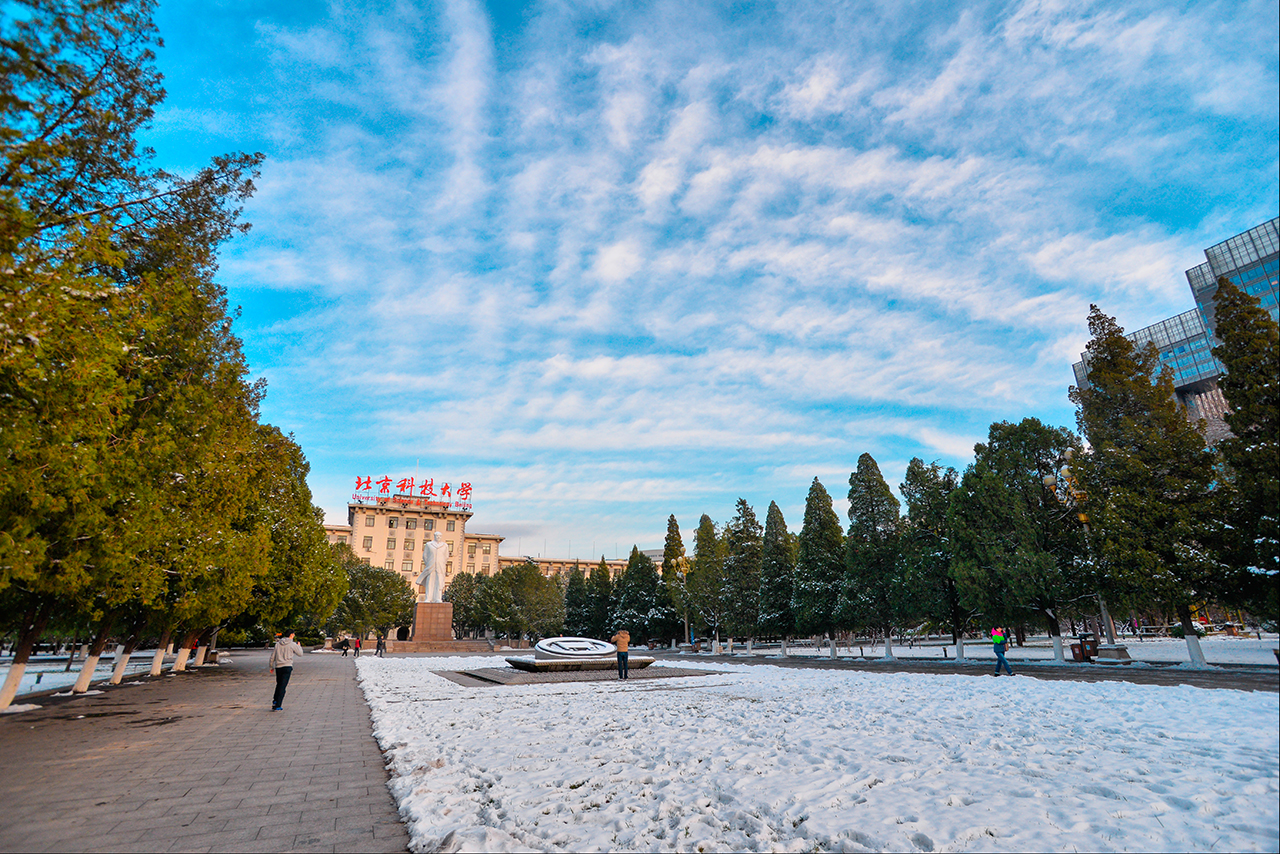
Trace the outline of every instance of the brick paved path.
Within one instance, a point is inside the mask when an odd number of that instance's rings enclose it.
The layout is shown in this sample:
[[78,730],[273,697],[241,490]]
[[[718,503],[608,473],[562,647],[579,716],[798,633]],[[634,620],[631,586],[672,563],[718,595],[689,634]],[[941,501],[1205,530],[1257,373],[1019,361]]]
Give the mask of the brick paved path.
[[268,711],[275,680],[266,673],[267,651],[235,652],[230,664],[108,689],[103,694],[76,698],[40,698],[41,710],[0,716],[0,805],[0,851],[405,851],[409,840],[388,791],[382,755],[372,737],[369,710],[355,681],[353,659],[316,653],[298,658],[282,714]]

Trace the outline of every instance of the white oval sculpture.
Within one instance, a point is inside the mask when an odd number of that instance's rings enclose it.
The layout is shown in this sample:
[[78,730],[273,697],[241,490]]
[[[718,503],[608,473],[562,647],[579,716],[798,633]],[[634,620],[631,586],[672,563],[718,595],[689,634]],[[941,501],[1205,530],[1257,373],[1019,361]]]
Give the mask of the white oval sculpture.
[[613,644],[595,639],[576,637],[558,637],[540,640],[535,645],[535,658],[541,660],[569,660],[587,658],[600,658],[613,655],[618,651]]

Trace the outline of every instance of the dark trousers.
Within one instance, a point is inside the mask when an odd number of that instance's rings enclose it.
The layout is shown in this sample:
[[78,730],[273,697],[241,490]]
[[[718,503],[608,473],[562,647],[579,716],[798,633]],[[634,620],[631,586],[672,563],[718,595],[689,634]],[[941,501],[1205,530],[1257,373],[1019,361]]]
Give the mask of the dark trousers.
[[628,657],[629,653],[626,651],[618,651],[617,656],[619,679],[625,679],[629,678],[628,673]]
[[292,672],[292,666],[288,667],[276,667],[276,686],[273,698],[273,708],[277,709],[281,708],[286,691]]

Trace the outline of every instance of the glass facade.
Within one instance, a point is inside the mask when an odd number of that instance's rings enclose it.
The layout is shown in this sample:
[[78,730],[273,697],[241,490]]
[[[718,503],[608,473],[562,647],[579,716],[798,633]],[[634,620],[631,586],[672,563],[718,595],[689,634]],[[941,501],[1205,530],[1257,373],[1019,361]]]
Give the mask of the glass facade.
[[[1280,323],[1278,300],[1280,269],[1280,218],[1275,218],[1205,250],[1206,263],[1185,271],[1197,308],[1126,335],[1139,347],[1153,341],[1159,349],[1161,364],[1173,372],[1174,385],[1182,399],[1184,393],[1205,394],[1224,371],[1220,362],[1212,356],[1211,349],[1218,343],[1212,331],[1216,328],[1213,299],[1219,276],[1226,276],[1238,287],[1258,299],[1262,308]],[[1077,386],[1088,387],[1085,361],[1073,365]]]
[[1216,292],[1218,277],[1225,276],[1242,290],[1258,299],[1261,307],[1269,312],[1273,320],[1280,322],[1280,306],[1278,302],[1280,275],[1280,218],[1275,218],[1205,250],[1206,262],[1185,272],[1198,308],[1210,329],[1216,328],[1213,298]]

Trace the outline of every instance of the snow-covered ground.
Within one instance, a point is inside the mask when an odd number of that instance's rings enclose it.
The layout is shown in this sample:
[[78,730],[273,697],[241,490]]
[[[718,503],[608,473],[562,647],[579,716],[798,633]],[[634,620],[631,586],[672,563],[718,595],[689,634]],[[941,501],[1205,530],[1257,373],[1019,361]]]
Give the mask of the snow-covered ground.
[[1027,678],[851,673],[701,662],[713,676],[480,688],[463,688],[430,672],[494,666],[493,657],[398,659],[360,658],[358,672],[392,776],[390,787],[410,828],[413,849],[588,851],[1013,851],[1208,850],[1275,851],[1280,847],[1280,710],[1275,694],[1107,683],[1045,682]]
[[[66,671],[66,657],[57,658],[37,655],[30,660],[19,684],[18,696],[58,688],[68,688],[73,686],[79,676],[83,660],[79,659],[72,664],[70,671]],[[155,650],[132,654],[126,666],[126,675],[149,671]],[[114,656],[109,653],[101,658],[94,672],[93,681],[109,679],[114,667]],[[7,676],[12,659],[0,660],[0,685]],[[166,667],[173,662],[174,656],[166,658]]]
[[[1277,659],[1274,652],[1278,644],[1277,636],[1264,634],[1261,640],[1256,638],[1218,636],[1200,639],[1201,648],[1210,664],[1241,664],[1277,667]],[[1170,638],[1147,639],[1121,638],[1118,642],[1125,645],[1134,660],[1155,663],[1190,662],[1186,640]],[[1010,646],[1006,654],[1009,662],[1054,660],[1051,643],[1045,636],[1032,639],[1025,647]],[[919,658],[942,659],[946,649],[946,658],[955,658],[954,645],[916,645],[912,647],[895,642],[894,653],[897,658]],[[841,657],[856,656],[881,657],[884,650],[882,643],[874,647],[868,645],[849,647],[840,646],[837,651]],[[965,657],[994,660],[994,654],[989,643],[966,641]],[[792,647],[788,653],[798,657],[826,657],[830,652],[826,649]],[[1070,638],[1064,638],[1064,652],[1067,659],[1071,659]],[[734,654],[745,654],[745,645],[737,644]],[[777,655],[776,647],[771,651]]]

